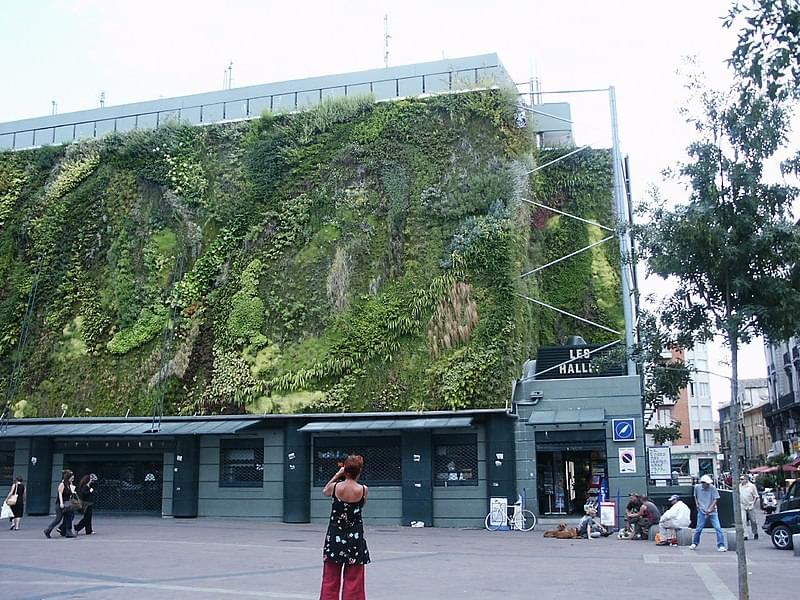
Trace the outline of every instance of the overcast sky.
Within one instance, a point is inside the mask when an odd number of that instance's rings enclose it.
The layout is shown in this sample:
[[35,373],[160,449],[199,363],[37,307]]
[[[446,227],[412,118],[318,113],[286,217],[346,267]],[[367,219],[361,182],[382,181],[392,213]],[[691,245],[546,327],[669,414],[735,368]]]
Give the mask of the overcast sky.
[[[60,113],[96,107],[102,89],[108,105],[221,89],[225,65],[233,61],[233,87],[383,67],[385,14],[389,20],[389,63],[395,65],[495,52],[517,82],[538,76],[545,91],[616,86],[622,151],[630,156],[634,194],[641,199],[650,185],[661,183],[660,171],[680,159],[692,133],[676,112],[685,99],[681,79],[676,73],[685,55],[696,55],[713,83],[724,86],[728,79],[726,61],[736,41],[733,33],[722,28],[721,19],[731,3],[720,0],[628,0],[565,0],[561,2],[495,0],[309,1],[227,0],[223,2],[162,0],[0,0],[0,71],[4,80],[0,100],[0,122],[49,114],[54,99]],[[608,97],[596,94],[571,97],[578,143],[602,144],[608,140]],[[766,377],[763,350],[758,346],[745,350],[741,377]],[[726,397],[722,379],[713,390],[717,401]]]

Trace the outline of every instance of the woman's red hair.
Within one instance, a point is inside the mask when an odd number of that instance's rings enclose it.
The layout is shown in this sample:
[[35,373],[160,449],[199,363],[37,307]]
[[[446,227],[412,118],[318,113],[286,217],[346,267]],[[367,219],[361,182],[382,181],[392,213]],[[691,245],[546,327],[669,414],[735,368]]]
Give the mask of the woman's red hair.
[[363,468],[363,457],[359,455],[349,455],[344,462],[344,471],[346,475],[353,479],[358,478]]

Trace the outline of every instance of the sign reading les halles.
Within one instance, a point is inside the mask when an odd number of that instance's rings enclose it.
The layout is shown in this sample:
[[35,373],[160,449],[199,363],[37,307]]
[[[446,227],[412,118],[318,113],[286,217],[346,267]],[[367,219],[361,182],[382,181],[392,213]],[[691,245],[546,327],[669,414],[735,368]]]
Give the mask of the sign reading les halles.
[[538,352],[536,366],[536,379],[560,379],[585,377],[618,376],[624,374],[622,365],[611,367],[604,365],[602,369],[595,361],[606,351],[596,352],[600,345],[582,345],[580,346],[557,346],[541,347]]

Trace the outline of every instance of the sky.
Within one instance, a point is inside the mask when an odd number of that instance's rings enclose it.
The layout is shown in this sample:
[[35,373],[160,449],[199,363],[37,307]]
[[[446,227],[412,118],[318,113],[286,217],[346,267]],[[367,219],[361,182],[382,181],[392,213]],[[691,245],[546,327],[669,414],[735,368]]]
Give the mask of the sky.
[[[168,0],[0,0],[0,71],[3,75],[0,122],[50,114],[53,100],[61,113],[97,107],[102,90],[109,105],[222,89],[224,69],[232,61],[233,87],[383,67],[384,53],[384,16],[388,14],[390,66],[496,52],[516,82],[538,77],[544,90],[616,87],[622,152],[630,156],[634,198],[644,198],[651,185],[663,186],[661,171],[680,159],[693,134],[678,113],[686,98],[681,77],[676,74],[687,56],[696,56],[712,85],[726,86],[730,75],[725,63],[735,44],[735,34],[720,23],[731,3],[723,0],[565,0],[558,2],[495,0],[308,1],[230,0],[223,2]],[[609,145],[608,98],[603,94],[581,94],[564,98],[572,103],[578,144]],[[763,348],[758,343],[743,350],[741,377],[766,377]],[[712,393],[717,401],[726,400],[726,380],[712,377]],[[709,361],[713,371],[721,353],[714,353]],[[655,282],[646,282],[645,289],[664,289]],[[670,188],[670,194],[682,194],[680,189]]]

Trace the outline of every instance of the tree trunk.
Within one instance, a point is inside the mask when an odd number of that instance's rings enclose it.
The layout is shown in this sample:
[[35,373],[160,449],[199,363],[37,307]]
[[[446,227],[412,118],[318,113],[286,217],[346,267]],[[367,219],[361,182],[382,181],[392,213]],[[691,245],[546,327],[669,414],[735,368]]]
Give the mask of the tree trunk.
[[730,383],[731,395],[730,411],[731,415],[730,435],[733,507],[736,543],[739,600],[749,600],[749,589],[747,571],[746,550],[744,542],[744,524],[742,520],[741,507],[739,493],[739,478],[741,470],[739,460],[740,454],[738,383],[738,331],[728,331],[728,340],[731,351],[731,379]]

